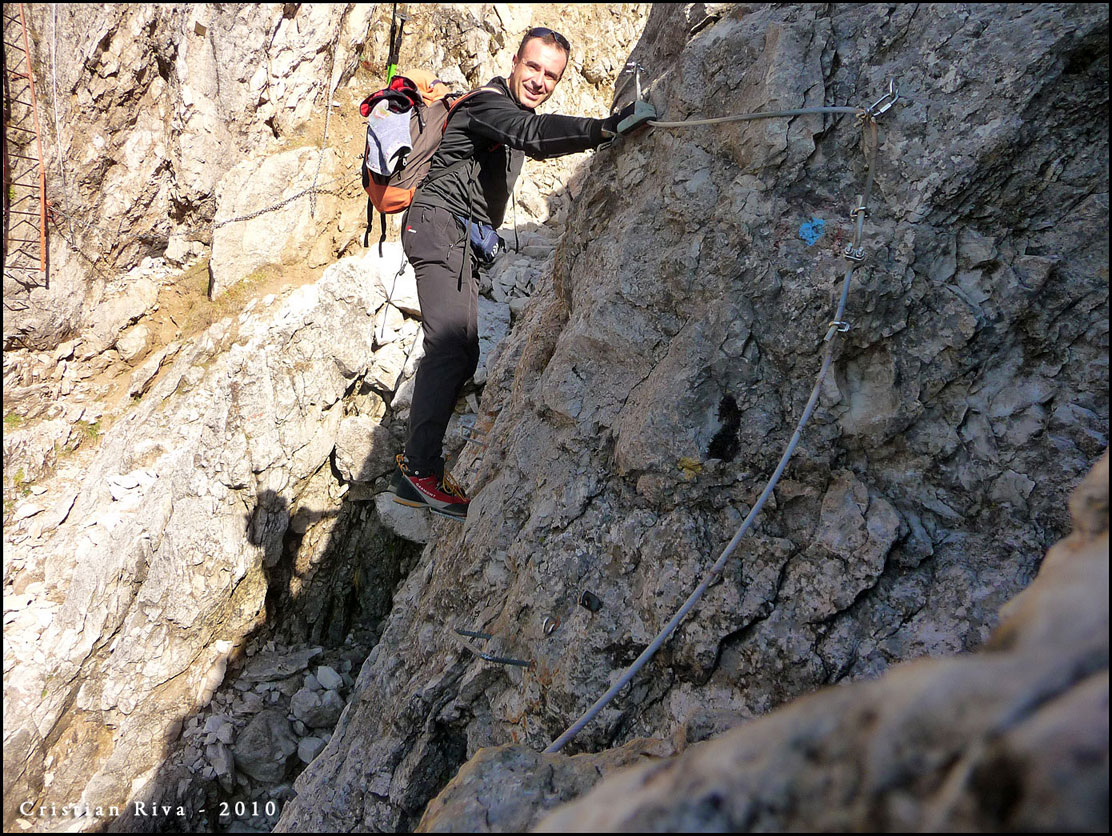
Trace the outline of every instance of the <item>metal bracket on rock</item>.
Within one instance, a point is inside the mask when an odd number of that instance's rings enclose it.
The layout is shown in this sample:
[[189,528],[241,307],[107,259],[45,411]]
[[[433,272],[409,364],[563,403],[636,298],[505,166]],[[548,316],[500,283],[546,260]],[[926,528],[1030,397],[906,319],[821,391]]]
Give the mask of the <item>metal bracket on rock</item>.
[[844,333],[850,330],[851,326],[850,322],[839,320],[832,320],[828,325],[828,329],[824,338],[824,342],[829,342],[833,337],[835,333]]
[[644,68],[639,62],[633,61],[629,61],[625,66],[625,71],[633,70],[635,77],[635,85],[636,95],[635,100],[638,101],[642,100],[642,93],[640,79],[640,75]]
[[620,121],[616,127],[618,134],[624,134],[658,117],[655,108],[648,102],[643,100],[640,79],[641,72],[644,68],[639,62],[631,61],[626,64],[626,71],[632,69],[635,75],[635,82],[636,96],[634,102],[634,113]]
[[473,427],[465,424],[461,424],[459,430],[461,436],[465,439],[465,443],[472,443],[484,448],[488,447],[489,443],[479,440],[487,435],[479,431]]
[[593,613],[597,612],[602,609],[603,604],[602,600],[597,596],[588,590],[584,589],[581,593],[578,600],[579,604]]
[[[819,401],[823,384],[834,358],[834,345],[828,345],[824,352],[823,362],[807,404],[791,439],[766,486],[730,542],[723,550],[703,580],[648,645],[603,695],[543,751],[547,754],[558,752],[604,709],[615,698],[629,691],[633,678],[664,644],[693,609],[710,586],[721,580],[723,568],[773,492],[795,450],[804,429]],[[678,127],[818,112],[856,112],[861,127],[872,132],[872,142],[863,136],[862,146],[866,159],[866,186],[854,203],[851,215],[856,221],[856,232],[853,240],[842,254],[854,263],[866,256],[861,241],[868,197],[873,181],[873,166],[878,146],[876,117],[888,111],[899,98],[896,81],[891,79],[888,92],[867,109],[823,107],[771,113],[757,113],[679,122],[653,122],[655,127]],[[830,343],[836,333],[848,331],[851,325],[843,320],[850,283],[855,266],[851,264],[846,271],[840,301],[833,319],[829,322],[824,341]],[[584,591],[579,603],[590,608]]]
[[862,262],[865,258],[865,250],[863,246],[854,247],[851,243],[844,250],[842,255],[849,260],[856,262]]
[[[511,665],[531,669],[535,667],[535,660],[523,660],[507,657],[496,656],[480,650],[469,642],[461,638],[456,638],[457,642],[466,649],[486,661],[507,665]],[[463,636],[481,639],[485,641],[492,639],[492,634],[455,628],[454,633]]]

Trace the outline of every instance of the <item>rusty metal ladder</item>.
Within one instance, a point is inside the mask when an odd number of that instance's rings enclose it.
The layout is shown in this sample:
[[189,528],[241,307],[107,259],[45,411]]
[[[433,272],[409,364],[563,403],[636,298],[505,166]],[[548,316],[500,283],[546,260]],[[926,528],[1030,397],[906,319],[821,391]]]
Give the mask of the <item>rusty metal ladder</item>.
[[[48,287],[46,234],[47,214],[45,171],[42,154],[42,141],[24,4],[3,4],[4,73],[3,110],[3,167],[4,281],[6,291],[9,278],[28,291],[36,287]],[[30,306],[24,293],[11,294],[4,292],[5,310],[23,310]]]

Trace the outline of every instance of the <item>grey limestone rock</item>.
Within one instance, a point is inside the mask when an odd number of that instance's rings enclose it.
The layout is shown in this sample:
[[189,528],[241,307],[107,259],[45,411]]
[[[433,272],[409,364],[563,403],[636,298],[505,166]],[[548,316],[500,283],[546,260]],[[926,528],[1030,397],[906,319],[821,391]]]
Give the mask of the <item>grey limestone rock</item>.
[[[45,168],[59,178],[53,203],[67,225],[61,235],[49,236],[51,279],[28,290],[5,274],[4,291],[29,302],[16,316],[4,318],[5,347],[16,334],[23,343],[46,349],[85,330],[90,350],[103,350],[116,342],[118,321],[105,306],[110,274],[129,269],[169,248],[173,236],[209,243],[217,183],[238,163],[273,149],[322,111],[329,93],[356,72],[374,8],[356,3],[304,8],[289,16],[283,6],[260,6],[249,9],[158,4],[148,6],[28,7],[28,23],[36,68]],[[127,282],[119,299],[125,305],[138,299]]]
[[327,690],[338,691],[343,685],[343,678],[331,667],[323,665],[317,668],[316,678],[320,685]]
[[[1100,831],[1106,826],[1108,794],[1108,459],[1106,454],[1074,495],[1074,531],[1050,550],[1035,581],[1001,610],[1002,621],[983,652],[950,659],[921,660],[896,667],[878,681],[830,688],[712,740],[691,746],[684,754],[607,778],[582,799],[557,810],[535,827],[537,832],[804,830],[811,831],[996,831],[1001,830]],[[498,767],[475,782],[487,787],[506,777]],[[429,810],[452,803],[438,798]]]
[[623,746],[596,754],[584,754],[571,758],[540,753],[525,746],[509,744],[479,750],[458,773],[444,790],[430,802],[415,832],[439,833],[454,832],[526,832],[539,823],[550,810],[588,790],[603,776],[633,764],[651,763],[674,754],[677,748],[671,740],[637,739]]
[[231,749],[226,744],[230,741],[221,740],[206,746],[205,753],[206,759],[213,769],[223,788],[230,793],[234,787],[234,760]]
[[291,709],[295,716],[308,727],[312,728],[333,727],[343,709],[344,704],[337,691],[327,690],[322,693],[313,691],[304,688],[294,693],[291,699]]
[[378,494],[375,499],[376,510],[382,523],[399,536],[411,542],[424,544],[429,541],[431,534],[429,511],[425,509],[407,507],[395,502],[390,492]]
[[[48,152],[70,162],[61,211],[82,195],[79,224],[52,238],[50,287],[11,297],[28,307],[5,320],[4,352],[6,500],[21,464],[43,478],[4,510],[5,829],[50,829],[55,821],[18,821],[17,803],[185,803],[193,811],[227,787],[225,724],[234,726],[235,792],[286,801],[281,822],[252,817],[242,827],[313,832],[534,826],[542,812],[587,790],[601,770],[677,751],[712,768],[734,754],[695,755],[739,724],[741,751],[782,754],[786,771],[766,770],[824,826],[1074,827],[1107,758],[1099,646],[1064,680],[1027,659],[1078,659],[1058,638],[1107,634],[1106,612],[1078,600],[1066,615],[1038,585],[999,608],[1058,561],[1043,553],[1070,529],[1065,498],[1107,445],[1107,7],[1098,5],[570,5],[560,12],[574,55],[546,112],[605,115],[598,78],[609,72],[618,106],[633,98],[628,57],[643,64],[642,89],[667,121],[817,105],[871,105],[897,80],[901,99],[881,117],[865,232],[829,374],[788,470],[723,574],[645,670],[555,759],[537,754],[619,676],[675,612],[750,511],[801,417],[834,315],[872,136],[848,113],[648,130],[590,154],[525,163],[514,220],[524,245],[482,280],[506,337],[484,356],[485,385],[467,387],[446,439],[453,472],[474,499],[464,524],[393,504],[383,491],[406,418],[421,341],[419,320],[384,300],[396,262],[344,257],[315,282],[262,296],[193,335],[153,327],[146,359],[126,337],[137,297],[176,290],[157,265],[233,232],[237,182],[285,200],[287,183],[246,183],[243,172],[285,171],[303,187],[327,110],[327,92],[357,69],[362,45],[384,59],[389,5],[174,6],[30,6],[39,68],[58,12],[60,135]],[[542,7],[410,6],[409,59],[463,88],[505,71],[524,27],[551,23]],[[847,771],[806,772],[808,751],[830,763],[869,742],[870,777],[896,791],[859,816],[829,802]],[[735,787],[679,821],[781,826],[776,787]],[[363,231],[347,217],[365,204],[346,200],[293,267],[325,263]],[[344,687],[297,698],[300,720],[291,703],[320,665],[344,671]],[[199,817],[153,823],[126,814],[109,826],[119,832],[207,827]],[[879,730],[854,710],[887,687],[900,693]],[[491,663],[458,642],[457,627],[491,635],[479,645],[530,667]],[[1007,818],[977,793],[996,773],[1008,777],[1002,802],[1023,791]],[[273,712],[253,733],[270,751],[249,776],[248,724]],[[1080,781],[1056,778],[1073,755],[1096,766]],[[1015,719],[977,751],[978,723]],[[416,546],[391,532],[390,513],[408,515]],[[306,768],[298,737],[330,738]],[[810,748],[785,750],[788,731],[798,729]],[[100,439],[73,449],[102,417]],[[1081,586],[1107,595],[1098,572]],[[956,710],[958,725],[931,725]]]
[[[1029,583],[1048,547],[1067,532],[1066,497],[1107,446],[1107,119],[1087,104],[1107,96],[1107,8],[1098,5],[844,6],[722,4],[709,14],[690,5],[656,5],[631,57],[645,66],[641,86],[667,121],[826,105],[871,106],[897,81],[902,100],[877,120],[877,152],[864,236],[867,260],[855,269],[830,372],[783,482],[716,584],[629,688],[574,740],[569,755],[690,729],[692,737],[723,731],[713,716],[750,721],[827,685],[876,679],[901,662],[980,649],[993,631],[999,608]],[[863,190],[871,135],[849,113],[646,130],[592,156],[561,214],[566,233],[490,369],[479,410],[491,446],[465,450],[453,470],[473,499],[465,525],[433,521],[434,540],[397,592],[381,641],[364,663],[349,707],[327,748],[301,776],[277,830],[412,828],[431,798],[478,749],[515,742],[541,750],[601,694],[678,610],[751,509],[793,434],[818,370],[848,264],[842,254],[853,233],[848,213]],[[526,670],[483,661],[454,641],[456,626],[490,633],[494,652],[536,663]],[[585,588],[602,603],[592,611],[577,604]]]
[[240,679],[247,682],[269,682],[287,677],[307,669],[312,660],[324,650],[318,646],[284,653],[269,652],[256,655],[240,674]]
[[[259,159],[246,159],[226,173],[217,186],[210,274],[209,297],[215,299],[237,283],[264,268],[297,263],[315,265],[311,256],[319,238],[338,215],[337,198],[329,194],[317,198],[318,210],[314,215],[309,200],[288,200],[312,188],[315,176],[326,182],[339,179],[341,163],[332,149],[300,148]],[[280,209],[241,221],[235,219],[252,215],[255,209],[283,204]]]
[[116,348],[122,360],[130,364],[140,356],[148,347],[150,336],[149,328],[140,324],[120,335],[116,344]]
[[326,744],[325,740],[315,737],[305,737],[298,743],[298,756],[306,764],[310,763],[320,752]]
[[371,415],[350,415],[342,420],[338,429],[335,453],[336,467],[346,482],[371,482],[385,474],[391,473],[395,466],[394,457],[399,450],[399,442],[381,420]]
[[[136,778],[158,766],[163,737],[170,737],[182,715],[208,703],[224,678],[236,641],[261,623],[269,569],[278,564],[293,509],[303,514],[297,498],[314,496],[314,476],[327,467],[342,409],[337,405],[373,355],[370,321],[382,303],[358,258],[334,264],[316,284],[297,289],[271,307],[216,323],[195,342],[181,348],[141,401],[107,433],[78,477],[80,487],[63,523],[17,542],[5,530],[5,556],[19,552],[57,596],[57,610],[25,629],[5,632],[6,644],[21,661],[5,672],[7,736],[26,725],[53,727],[73,708],[85,719],[73,729],[76,740],[88,738],[98,756],[58,758],[53,770],[58,793],[89,791],[90,803],[123,804]],[[267,681],[302,672],[319,650],[280,658],[256,657],[246,678]]]
[[392,308],[406,315],[420,317],[420,306],[414,269],[405,256],[400,242],[388,242],[382,245],[381,262],[384,268],[377,273],[376,280]]
[[290,756],[298,750],[298,742],[291,731],[289,722],[282,713],[268,708],[258,713],[243,730],[232,750],[235,756],[235,764],[241,771],[255,779],[272,782],[280,781],[285,774]]

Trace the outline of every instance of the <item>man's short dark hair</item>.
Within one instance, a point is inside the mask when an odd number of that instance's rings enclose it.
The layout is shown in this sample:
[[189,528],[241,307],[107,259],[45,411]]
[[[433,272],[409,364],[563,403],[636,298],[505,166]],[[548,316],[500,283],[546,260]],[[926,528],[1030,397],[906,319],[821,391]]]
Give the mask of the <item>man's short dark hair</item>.
[[566,37],[555,31],[546,27],[535,27],[526,32],[520,44],[516,55],[520,57],[527,42],[533,39],[540,39],[545,43],[551,45],[556,46],[564,51],[570,59],[570,44]]

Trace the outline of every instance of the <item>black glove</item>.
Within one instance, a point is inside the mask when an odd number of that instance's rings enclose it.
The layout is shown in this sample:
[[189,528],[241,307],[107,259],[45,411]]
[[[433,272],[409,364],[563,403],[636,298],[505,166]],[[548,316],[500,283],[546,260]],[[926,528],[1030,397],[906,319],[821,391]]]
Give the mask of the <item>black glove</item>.
[[635,101],[616,113],[603,120],[603,135],[606,141],[600,148],[611,143],[617,135],[628,135],[638,133],[644,129],[647,121],[658,117],[654,107],[647,101]]
[[632,115],[634,111],[636,103],[631,103],[620,111],[611,115],[603,120],[604,137],[610,138],[618,133],[617,126],[622,120]]

